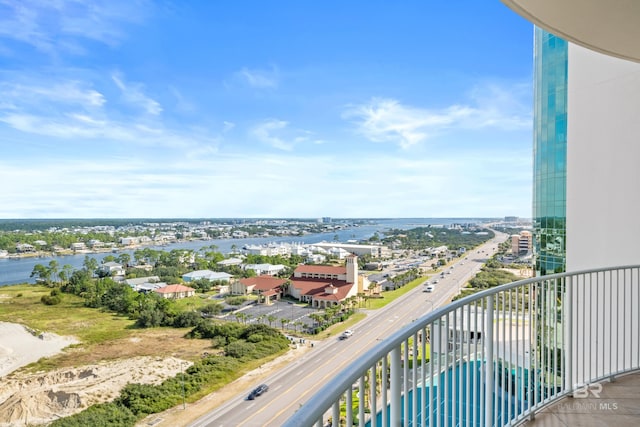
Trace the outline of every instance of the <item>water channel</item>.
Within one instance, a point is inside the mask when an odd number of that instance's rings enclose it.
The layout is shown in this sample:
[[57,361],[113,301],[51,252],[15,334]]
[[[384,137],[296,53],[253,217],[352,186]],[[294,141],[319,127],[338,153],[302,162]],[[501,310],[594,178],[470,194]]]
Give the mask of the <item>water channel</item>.
[[[217,250],[225,254],[231,252],[234,245],[239,249],[246,245],[258,245],[283,242],[308,244],[326,241],[333,241],[346,242],[350,240],[366,240],[378,232],[382,237],[388,229],[408,229],[431,224],[474,223],[484,222],[480,219],[440,218],[417,218],[415,219],[383,219],[371,221],[372,223],[334,232],[312,234],[296,237],[276,237],[232,239],[197,240],[173,243],[163,246],[146,246],[153,249],[169,251],[173,249],[186,249],[195,250],[212,245],[217,246]],[[99,262],[108,255],[118,255],[111,253],[74,254],[73,255],[11,259],[5,258],[0,258],[0,286],[22,283],[34,283],[35,279],[30,277],[35,265],[40,264],[47,265],[50,261],[55,259],[61,267],[68,263],[75,269],[81,269],[86,256],[94,258]],[[133,257],[134,250],[122,250],[117,253],[128,253]]]

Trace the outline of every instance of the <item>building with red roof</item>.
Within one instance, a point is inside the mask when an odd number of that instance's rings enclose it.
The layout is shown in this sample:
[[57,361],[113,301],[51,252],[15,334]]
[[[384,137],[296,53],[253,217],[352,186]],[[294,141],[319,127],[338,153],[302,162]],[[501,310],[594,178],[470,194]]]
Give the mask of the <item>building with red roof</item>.
[[164,298],[169,299],[177,299],[189,297],[195,295],[195,289],[190,287],[178,284],[174,284],[172,285],[168,285],[161,288],[156,289],[153,291],[159,294]]
[[255,276],[257,277],[244,278],[234,282],[231,287],[231,293],[237,295],[245,295],[253,293],[260,295],[260,302],[270,304],[273,299],[279,299],[283,296],[284,288],[283,286],[288,280],[268,275]]
[[361,289],[359,285],[357,256],[351,254],[345,258],[346,262],[345,266],[307,265],[301,265],[296,268],[293,275],[290,279],[290,285],[287,290],[288,294],[297,299],[318,308],[324,308],[339,304],[352,296],[356,296]]

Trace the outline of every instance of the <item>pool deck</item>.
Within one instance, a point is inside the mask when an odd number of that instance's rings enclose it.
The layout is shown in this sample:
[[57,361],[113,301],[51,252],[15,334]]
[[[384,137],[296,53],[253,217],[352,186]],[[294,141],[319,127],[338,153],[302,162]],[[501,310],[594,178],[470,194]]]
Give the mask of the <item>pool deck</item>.
[[598,426],[607,427],[611,426],[615,427],[640,426],[640,371],[619,377],[613,382],[604,382],[599,398],[591,395],[587,398],[581,398],[567,397],[537,413],[534,420],[526,422],[522,426],[531,427],[594,427]]

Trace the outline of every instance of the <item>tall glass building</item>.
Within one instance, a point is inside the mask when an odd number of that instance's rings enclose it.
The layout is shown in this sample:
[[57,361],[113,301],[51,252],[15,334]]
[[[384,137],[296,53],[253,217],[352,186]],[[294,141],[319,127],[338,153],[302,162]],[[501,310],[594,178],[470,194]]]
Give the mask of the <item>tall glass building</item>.
[[534,43],[534,135],[533,154],[534,158],[533,205],[535,267],[537,275],[543,275],[566,271],[566,190],[567,148],[567,116],[568,46],[567,41],[536,27]]

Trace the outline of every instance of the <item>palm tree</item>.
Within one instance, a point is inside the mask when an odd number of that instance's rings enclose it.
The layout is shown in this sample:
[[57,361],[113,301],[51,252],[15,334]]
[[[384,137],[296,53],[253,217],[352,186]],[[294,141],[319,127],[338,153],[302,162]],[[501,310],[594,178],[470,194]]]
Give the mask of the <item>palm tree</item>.
[[371,295],[373,292],[373,291],[376,287],[377,286],[376,283],[370,283],[369,287],[368,285],[369,294]]
[[285,318],[281,318],[280,320],[283,331],[284,330],[285,325],[289,323],[290,321],[290,319]]
[[[323,319],[323,315],[317,312],[316,313],[312,313],[308,316],[317,323],[317,326],[320,326],[321,320]],[[314,326],[316,326],[315,324]]]
[[351,311],[354,311],[355,308],[357,308],[358,302],[358,298],[355,294],[354,296],[351,296],[350,299]]
[[269,323],[270,328],[271,327],[274,321],[277,320],[277,317],[273,315],[269,315],[268,314],[267,319]]
[[289,290],[291,286],[292,285],[290,280],[288,280],[280,286],[281,291],[283,296],[287,295]]

